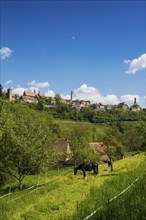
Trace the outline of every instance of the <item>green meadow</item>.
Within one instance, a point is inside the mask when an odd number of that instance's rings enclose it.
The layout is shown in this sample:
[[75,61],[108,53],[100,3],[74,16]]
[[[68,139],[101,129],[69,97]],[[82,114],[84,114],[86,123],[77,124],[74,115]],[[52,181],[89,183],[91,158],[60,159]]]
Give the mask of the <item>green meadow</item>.
[[[0,220],[23,220],[21,219],[29,220],[68,220],[74,220],[83,219],[95,210],[97,212],[89,219],[120,219],[124,218],[130,219],[129,216],[133,219],[146,219],[146,195],[146,154],[142,153],[114,162],[114,171],[110,172],[107,164],[99,165],[99,174],[97,177],[93,178],[92,172],[87,174],[88,179],[84,181],[82,171],[78,171],[77,175],[74,177],[73,167],[48,172],[44,174],[26,176],[24,180],[22,190],[18,190],[16,182],[8,182],[5,186],[1,187],[0,212]],[[119,195],[125,188],[129,187],[123,194]],[[6,197],[1,197],[8,193],[9,193]],[[116,195],[117,199],[113,199]],[[140,211],[136,211],[138,207]]]

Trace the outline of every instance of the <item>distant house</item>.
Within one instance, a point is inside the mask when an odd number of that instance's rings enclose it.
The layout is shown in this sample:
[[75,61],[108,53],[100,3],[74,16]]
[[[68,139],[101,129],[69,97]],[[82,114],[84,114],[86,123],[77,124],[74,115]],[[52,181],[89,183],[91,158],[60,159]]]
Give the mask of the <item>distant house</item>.
[[96,110],[105,110],[105,106],[101,103],[98,103],[96,106]]
[[90,105],[90,101],[88,100],[73,100],[72,103],[72,107],[77,109],[80,110],[82,108],[91,106]]
[[131,110],[136,112],[137,111],[141,110],[141,108],[137,103],[136,98],[134,98],[134,102],[132,106],[131,105]]
[[72,102],[72,107],[78,109],[80,109],[80,101],[79,100],[75,100],[73,101]]
[[109,161],[110,159],[108,155],[107,154],[107,146],[105,146],[103,142],[91,142],[93,143],[89,143],[88,146],[94,153],[98,154],[99,158],[100,156],[99,163],[104,163]]
[[109,104],[105,106],[105,108],[108,112],[108,110],[112,110],[116,108],[116,106],[114,105]]
[[50,103],[52,105],[56,105],[56,101],[55,97],[49,97]]
[[35,92],[25,91],[24,92],[22,96],[18,94],[14,94],[13,95],[12,90],[10,87],[7,91],[8,98],[10,102],[15,102],[13,101],[19,100],[23,102],[30,103],[37,103],[38,101],[38,94],[34,91]]
[[70,104],[71,100],[67,99],[61,99],[61,103],[66,104]]
[[38,95],[35,91],[33,92],[28,91],[24,91],[23,96],[21,98],[22,101],[28,103],[38,103]]
[[44,99],[48,98],[43,94],[38,93],[38,98]]
[[82,100],[80,101],[82,106],[85,107],[89,107],[91,103],[90,102],[89,100]]
[[117,106],[118,109],[126,110],[129,109],[129,106],[123,102],[121,104],[120,102]]

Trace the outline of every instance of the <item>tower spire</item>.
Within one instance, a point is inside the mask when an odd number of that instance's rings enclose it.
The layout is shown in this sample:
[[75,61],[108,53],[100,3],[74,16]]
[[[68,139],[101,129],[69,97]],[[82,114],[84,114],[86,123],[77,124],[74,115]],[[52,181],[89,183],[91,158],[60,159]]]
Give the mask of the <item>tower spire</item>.
[[136,96],[134,99],[134,105],[136,105],[137,104],[136,100]]
[[71,91],[71,100],[72,102],[73,92],[73,91]]

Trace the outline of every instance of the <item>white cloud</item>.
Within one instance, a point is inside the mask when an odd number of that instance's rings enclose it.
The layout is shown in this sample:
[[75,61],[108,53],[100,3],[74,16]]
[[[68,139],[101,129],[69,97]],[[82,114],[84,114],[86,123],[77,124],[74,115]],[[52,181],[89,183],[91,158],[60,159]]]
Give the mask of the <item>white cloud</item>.
[[120,101],[123,102],[124,102],[130,106],[133,105],[134,101],[134,98],[136,98],[137,104],[138,104],[142,107],[144,107],[146,104],[146,96],[141,96],[134,94],[136,95],[130,94],[125,94],[127,95],[123,95],[120,97]]
[[19,85],[18,83],[17,88],[21,87],[20,83]]
[[24,91],[28,91],[28,88],[18,87],[20,88],[17,88],[13,89],[13,93],[16,94],[18,94],[23,95]]
[[108,95],[104,97],[102,97],[103,101],[101,102],[104,104],[113,104],[114,105],[119,103],[119,100],[117,96],[113,94],[109,95]]
[[78,88],[74,90],[73,99],[86,100],[90,100],[92,104],[93,103],[97,103],[101,102],[103,104],[118,104],[119,101],[116,95],[112,94],[105,96],[104,96],[94,87],[86,86],[88,85],[84,84],[82,85]]
[[146,67],[146,53],[144,55],[143,53],[140,57],[133,59],[131,62],[130,60],[130,64],[128,70],[125,72],[129,74],[134,74],[138,71],[142,69],[145,69]]
[[69,100],[71,99],[71,95],[67,94],[60,94],[61,96],[61,98]]
[[131,61],[126,59],[122,62],[126,64],[127,64],[131,62]]
[[142,96],[141,98],[140,96],[140,104],[141,106],[145,106],[146,109],[146,96]]
[[55,94],[52,90],[49,90],[43,94],[46,96],[49,97],[54,97],[55,95]]
[[13,83],[13,81],[12,80],[8,80],[8,82],[7,80],[5,84],[8,85]]
[[[134,103],[134,98],[136,98],[137,102],[140,106],[145,106],[146,98],[145,96],[142,97],[136,94],[126,94],[119,97],[115,94],[108,94],[104,96],[104,95],[99,92],[99,90],[94,87],[87,86],[85,83],[78,88],[74,90],[73,96],[73,100],[77,99],[82,100],[90,100],[92,104],[93,103],[99,103],[99,102],[105,105],[109,104],[114,105],[116,105],[120,103],[120,102],[124,102],[130,106]],[[65,98],[69,97],[68,100],[70,97],[69,95]]]
[[77,38],[74,36],[72,36],[72,40],[75,40]]
[[41,88],[49,87],[50,85],[47,81],[45,82],[38,82],[34,80],[30,82],[28,82],[28,85],[35,86]]
[[132,104],[134,102],[134,98],[136,98],[138,103],[139,101],[140,103],[140,97],[137,95],[125,94],[127,95],[122,95],[120,98],[121,101],[127,103]]
[[97,100],[100,100],[101,96],[101,95],[97,89],[93,87],[88,86],[85,84],[82,85],[78,88],[74,90],[74,99],[85,100],[90,100],[92,102],[97,102]]
[[8,47],[4,47],[0,49],[0,56],[2,60],[6,59],[7,58],[11,55],[13,51],[9,48]]
[[80,88],[75,89],[75,93],[80,94],[96,94],[98,92],[96,88],[87,86],[88,85],[84,84],[79,87]]
[[34,86],[35,87],[29,87],[29,89],[32,93],[33,92],[35,91],[37,94],[39,92],[39,88]]

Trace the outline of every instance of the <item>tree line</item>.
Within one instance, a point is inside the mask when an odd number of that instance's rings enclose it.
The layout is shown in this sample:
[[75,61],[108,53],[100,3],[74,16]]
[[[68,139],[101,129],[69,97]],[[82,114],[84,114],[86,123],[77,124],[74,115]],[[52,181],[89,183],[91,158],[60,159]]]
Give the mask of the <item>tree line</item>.
[[103,123],[121,121],[146,121],[146,111],[141,109],[141,110],[136,112],[132,111],[129,109],[125,110],[121,109],[116,109],[104,110],[96,109],[96,104],[91,104],[90,106],[81,108],[82,109],[77,109],[70,104],[62,103],[59,98],[59,97],[58,93],[56,96],[57,104],[51,106],[49,100],[40,98],[37,104],[30,104],[31,107],[36,109],[40,111],[45,111],[52,116],[57,119],[61,119],[79,121],[87,121],[93,123]]

